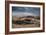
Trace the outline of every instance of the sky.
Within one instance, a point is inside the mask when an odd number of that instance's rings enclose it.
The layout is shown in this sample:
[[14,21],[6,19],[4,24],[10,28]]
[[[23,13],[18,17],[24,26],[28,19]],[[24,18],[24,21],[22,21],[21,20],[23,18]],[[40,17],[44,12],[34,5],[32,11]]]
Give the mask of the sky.
[[38,7],[18,7],[14,6],[16,7],[12,7],[12,15],[15,16],[19,17],[26,16],[39,16],[40,14],[40,8]]

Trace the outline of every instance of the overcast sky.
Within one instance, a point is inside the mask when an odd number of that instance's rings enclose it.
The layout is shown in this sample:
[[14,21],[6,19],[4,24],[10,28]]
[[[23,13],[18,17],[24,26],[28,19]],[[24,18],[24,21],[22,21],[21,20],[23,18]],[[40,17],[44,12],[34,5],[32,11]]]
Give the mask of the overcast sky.
[[21,16],[19,17],[24,16],[39,16],[40,14],[40,8],[36,7],[12,7],[12,15],[15,16]]

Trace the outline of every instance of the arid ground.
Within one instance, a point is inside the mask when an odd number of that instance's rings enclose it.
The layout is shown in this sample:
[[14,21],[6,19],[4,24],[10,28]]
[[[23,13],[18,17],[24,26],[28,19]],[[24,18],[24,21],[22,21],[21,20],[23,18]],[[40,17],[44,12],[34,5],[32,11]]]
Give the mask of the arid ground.
[[30,17],[32,18],[28,17],[30,18],[25,17],[27,18],[23,17],[19,18],[15,17],[13,17],[12,26],[14,28],[24,28],[35,27],[40,27],[40,19],[38,18]]

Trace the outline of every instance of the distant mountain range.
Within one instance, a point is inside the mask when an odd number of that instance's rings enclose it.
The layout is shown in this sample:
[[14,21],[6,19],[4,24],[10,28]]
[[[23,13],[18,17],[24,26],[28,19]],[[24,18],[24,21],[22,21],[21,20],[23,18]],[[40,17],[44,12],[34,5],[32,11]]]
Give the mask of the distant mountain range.
[[34,16],[22,16],[24,17],[20,17],[23,18],[34,18]]

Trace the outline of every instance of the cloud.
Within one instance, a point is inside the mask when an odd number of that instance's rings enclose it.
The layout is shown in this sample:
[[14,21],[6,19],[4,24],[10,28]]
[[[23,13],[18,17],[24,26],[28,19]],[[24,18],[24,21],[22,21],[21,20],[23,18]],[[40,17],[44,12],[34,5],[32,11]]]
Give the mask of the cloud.
[[35,13],[23,12],[13,12],[13,14],[11,15],[18,17],[29,16],[38,16],[34,14]]

